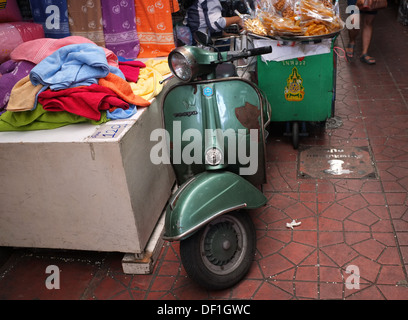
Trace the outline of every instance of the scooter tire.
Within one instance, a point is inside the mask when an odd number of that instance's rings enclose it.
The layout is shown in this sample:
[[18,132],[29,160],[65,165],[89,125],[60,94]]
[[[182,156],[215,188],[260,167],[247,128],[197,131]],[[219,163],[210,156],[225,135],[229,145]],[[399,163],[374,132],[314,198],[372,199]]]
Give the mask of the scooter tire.
[[249,215],[244,211],[237,211],[222,215],[211,222],[188,238],[181,241],[180,246],[180,253],[183,266],[190,278],[202,287],[211,290],[221,290],[229,288],[236,284],[243,279],[248,272],[253,262],[256,248],[256,231],[253,223]]

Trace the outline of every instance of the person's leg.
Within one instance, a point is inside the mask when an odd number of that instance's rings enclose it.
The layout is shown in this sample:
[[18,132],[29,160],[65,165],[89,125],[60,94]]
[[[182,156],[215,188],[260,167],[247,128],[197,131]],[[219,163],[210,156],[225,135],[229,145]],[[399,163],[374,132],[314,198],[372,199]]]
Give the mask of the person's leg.
[[[354,54],[354,50],[357,37],[359,33],[359,29],[355,28],[351,29],[348,29],[349,41],[349,42],[346,48],[346,52],[348,57],[352,58]],[[359,15],[357,14],[353,14],[355,15],[351,16],[351,19],[359,19]]]
[[365,61],[362,61],[371,64],[375,63],[375,59],[372,57],[368,56],[368,49],[369,49],[372,37],[373,29],[373,22],[375,18],[376,14],[363,14],[362,31],[362,49],[361,58]]
[[[353,58],[356,39],[359,33],[360,19],[360,13],[353,10],[351,10],[351,13],[348,19],[350,22],[350,27],[348,28],[349,42],[346,48],[346,51],[348,58]],[[356,6],[356,4],[357,0],[347,0],[348,7],[349,6]]]

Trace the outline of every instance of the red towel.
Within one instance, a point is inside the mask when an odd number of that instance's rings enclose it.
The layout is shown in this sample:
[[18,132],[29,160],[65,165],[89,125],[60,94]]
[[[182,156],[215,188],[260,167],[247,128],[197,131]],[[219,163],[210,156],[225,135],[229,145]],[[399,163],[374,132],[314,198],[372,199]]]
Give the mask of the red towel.
[[119,68],[123,73],[127,81],[132,82],[136,82],[138,81],[140,68],[145,68],[146,66],[143,62],[139,61],[119,61]]
[[114,108],[121,108],[125,110],[129,108],[129,104],[120,98],[111,89],[95,84],[88,86],[84,86],[71,88],[57,91],[47,90],[39,94],[38,98],[38,102],[42,105],[44,110],[57,112],[60,111],[64,111],[97,121],[100,120],[101,116],[100,110],[108,110]]

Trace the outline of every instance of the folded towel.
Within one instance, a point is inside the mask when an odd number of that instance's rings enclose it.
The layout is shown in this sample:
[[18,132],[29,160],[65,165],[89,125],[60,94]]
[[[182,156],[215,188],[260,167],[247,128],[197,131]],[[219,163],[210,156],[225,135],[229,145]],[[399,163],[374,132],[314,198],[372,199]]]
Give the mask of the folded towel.
[[134,94],[143,98],[147,100],[151,100],[161,92],[163,87],[161,83],[163,79],[162,75],[154,69],[149,67],[147,67],[140,71],[139,79],[137,83],[133,82],[130,83],[132,90]]
[[100,120],[96,121],[67,112],[62,111],[60,112],[49,112],[44,110],[41,104],[39,104],[33,111],[15,112],[7,111],[0,116],[0,131],[23,131],[40,130],[53,129],[76,123],[90,123],[94,125],[99,125],[108,122],[107,113],[106,111],[102,111]]
[[[23,60],[29,61],[35,64],[39,63],[45,58],[52,54],[59,49],[65,46],[75,44],[90,43],[95,44],[90,40],[81,36],[70,36],[60,39],[53,39],[47,38],[37,39],[25,42],[21,44],[13,50],[10,54],[11,59],[16,61]],[[108,65],[118,67],[118,59],[116,55],[110,50],[100,47],[104,50]]]
[[43,60],[30,71],[30,79],[34,86],[40,84],[53,90],[61,90],[76,86],[88,86],[97,83],[99,78],[105,77],[109,74],[110,70],[105,54],[102,48],[94,44],[89,43],[68,45],[59,49]]
[[44,110],[56,112],[63,111],[69,112],[92,120],[99,120],[101,116],[101,110],[107,110],[117,108],[128,109],[130,105],[121,99],[110,89],[96,84],[92,84],[94,85],[78,87],[57,91],[47,90],[39,94],[38,98],[38,102],[43,105]]
[[125,110],[126,109],[116,108],[116,109],[111,111],[107,111],[107,118],[111,120],[127,119],[137,113],[137,107],[133,105],[130,105],[129,109]]
[[5,109],[9,101],[12,90],[16,83],[28,75],[35,65],[31,62],[23,61],[18,62],[11,60],[9,60],[0,65],[0,74],[3,74],[0,78],[0,114],[3,109]]
[[35,102],[37,95],[43,87],[42,85],[35,86],[30,82],[29,74],[21,80],[16,83],[16,84],[11,91],[10,98],[6,109],[9,111],[19,112],[24,111],[32,110]]
[[131,104],[142,107],[148,107],[151,103],[147,100],[141,97],[134,94],[130,85],[127,81],[112,73],[108,73],[110,74],[104,78],[99,79],[99,85],[104,86],[112,90],[121,98],[125,101]]
[[136,82],[138,81],[140,68],[143,68],[147,66],[142,62],[140,61],[119,61],[119,68],[123,73],[126,78],[127,81],[132,82]]
[[147,67],[150,67],[154,69],[164,76],[165,75],[171,73],[171,71],[169,67],[167,59],[150,59],[145,62],[145,63]]
[[133,93],[147,100],[150,100],[157,96],[162,90],[164,86],[160,83],[163,79],[163,76],[171,72],[170,71],[167,60],[165,59],[155,60],[157,59],[150,59],[145,62],[146,67],[140,70],[139,77],[138,81],[130,83]]

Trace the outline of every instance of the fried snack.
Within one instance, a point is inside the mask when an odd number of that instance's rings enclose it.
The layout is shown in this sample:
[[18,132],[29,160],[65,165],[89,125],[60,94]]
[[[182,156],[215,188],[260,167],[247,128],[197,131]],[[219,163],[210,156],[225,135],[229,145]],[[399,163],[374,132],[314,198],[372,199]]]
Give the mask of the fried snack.
[[248,31],[252,33],[257,34],[262,36],[266,36],[268,34],[266,29],[262,22],[257,18],[252,18],[254,19],[245,19],[244,22],[244,28]]
[[329,31],[325,24],[321,22],[317,21],[314,21],[308,25],[306,30],[305,32],[305,36],[314,36],[323,35],[329,33]]
[[259,0],[262,5],[257,7],[257,15],[243,22],[245,29],[252,33],[264,36],[319,36],[334,33],[340,30],[344,27],[344,23],[341,19],[335,12],[334,7],[331,0],[263,0]]
[[275,7],[276,11],[280,12],[281,11],[282,11],[286,4],[286,0],[278,0],[273,6]]
[[323,5],[327,8],[332,9],[333,9],[333,4],[331,0],[322,0]]
[[303,28],[296,24],[294,19],[281,17],[274,15],[263,15],[262,20],[267,29],[269,34],[274,35],[302,35],[304,31]]
[[333,10],[328,8],[324,6],[322,2],[314,0],[303,0],[300,5],[300,10],[301,18],[303,21],[313,19],[324,20],[329,21],[333,20],[333,19],[335,15]]
[[295,16],[294,9],[289,6],[286,7],[286,8],[282,10],[282,16],[286,18],[290,18]]

